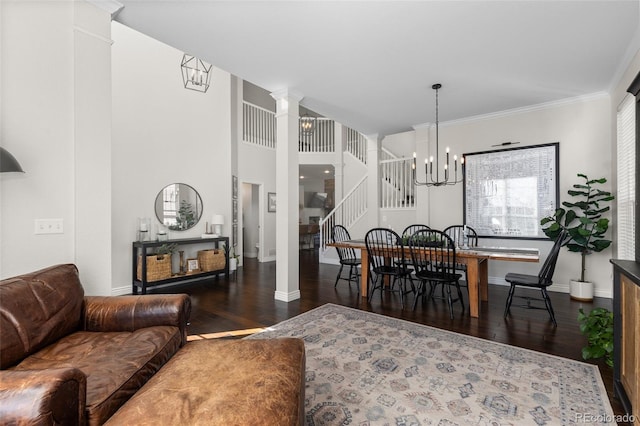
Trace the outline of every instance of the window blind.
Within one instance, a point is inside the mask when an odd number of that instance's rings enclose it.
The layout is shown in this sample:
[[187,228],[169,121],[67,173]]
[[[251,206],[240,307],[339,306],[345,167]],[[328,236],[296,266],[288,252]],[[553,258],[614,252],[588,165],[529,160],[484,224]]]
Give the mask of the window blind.
[[617,181],[618,185],[617,204],[617,255],[618,259],[635,260],[635,201],[636,197],[635,190],[635,175],[636,171],[635,156],[636,137],[635,122],[635,97],[628,93],[619,107],[617,115]]

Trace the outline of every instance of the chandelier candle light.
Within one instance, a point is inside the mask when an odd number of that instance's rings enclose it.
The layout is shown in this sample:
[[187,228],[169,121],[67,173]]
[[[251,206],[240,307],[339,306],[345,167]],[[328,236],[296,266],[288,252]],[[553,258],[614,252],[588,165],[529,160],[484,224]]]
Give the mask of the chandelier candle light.
[[454,168],[453,177],[450,181],[449,164],[449,147],[446,148],[446,162],[444,165],[444,180],[439,180],[439,117],[438,90],[443,86],[440,84],[435,84],[431,86],[436,92],[436,146],[435,165],[436,171],[435,180],[433,175],[434,161],[433,155],[428,159],[425,158],[425,182],[418,181],[416,175],[416,152],[413,153],[413,158],[412,171],[414,184],[418,186],[435,186],[454,185],[461,182],[464,175],[464,157],[460,156],[461,176],[458,178],[458,160],[457,155],[453,155]]

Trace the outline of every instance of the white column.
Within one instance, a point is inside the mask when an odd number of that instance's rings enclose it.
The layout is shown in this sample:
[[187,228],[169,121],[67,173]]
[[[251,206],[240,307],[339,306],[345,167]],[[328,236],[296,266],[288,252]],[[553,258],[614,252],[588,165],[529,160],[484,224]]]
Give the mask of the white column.
[[335,188],[334,201],[336,205],[343,199],[344,193],[344,182],[343,178],[344,174],[344,128],[342,124],[335,122],[334,137],[335,154],[334,171]]
[[300,298],[299,283],[299,249],[298,245],[299,187],[298,131],[299,103],[303,97],[286,89],[270,94],[276,101],[276,116],[277,136],[276,159],[276,194],[277,198],[276,215],[276,283],[275,299],[287,302]]
[[82,274],[85,291],[88,295],[112,295],[112,234],[111,211],[112,207],[111,170],[111,119],[112,115],[111,64],[111,18],[123,6],[113,2],[104,1],[96,5],[83,1],[74,3],[74,126],[75,144],[74,148],[75,198],[75,262]]
[[[427,159],[430,151],[429,146],[429,139],[431,125],[429,123],[413,126],[415,131],[415,137],[416,167],[417,165],[416,176],[417,180],[421,182],[425,182],[427,178],[425,174],[425,159]],[[429,225],[430,221],[430,192],[427,186],[416,186],[416,219],[415,223],[425,224]]]
[[367,200],[368,208],[369,228],[378,227],[380,223],[380,188],[379,165],[381,138],[377,133],[372,135],[366,135],[367,141],[367,172],[368,176],[367,183]]

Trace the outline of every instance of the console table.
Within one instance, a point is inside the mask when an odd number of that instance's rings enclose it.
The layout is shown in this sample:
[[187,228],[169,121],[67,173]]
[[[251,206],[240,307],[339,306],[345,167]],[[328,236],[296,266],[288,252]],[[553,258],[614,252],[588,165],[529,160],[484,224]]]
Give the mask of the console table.
[[614,268],[614,295],[613,300],[614,322],[614,394],[620,399],[626,414],[635,414],[634,425],[640,425],[640,385],[638,379],[640,372],[640,263],[624,260],[610,260]]
[[[141,289],[141,294],[146,294],[147,287],[186,281],[194,281],[204,279],[216,275],[224,273],[227,279],[229,276],[229,237],[218,237],[216,238],[199,238],[173,239],[165,241],[139,241],[133,242],[132,249],[132,294],[138,294],[138,289]],[[147,250],[169,244],[176,244],[179,250],[183,246],[195,245],[197,244],[209,246],[205,248],[212,248],[223,250],[225,257],[225,264],[224,269],[197,273],[185,274],[178,274],[172,273],[171,277],[150,282],[147,279],[147,256],[154,254]],[[138,259],[141,255],[141,273],[139,280],[137,276]]]

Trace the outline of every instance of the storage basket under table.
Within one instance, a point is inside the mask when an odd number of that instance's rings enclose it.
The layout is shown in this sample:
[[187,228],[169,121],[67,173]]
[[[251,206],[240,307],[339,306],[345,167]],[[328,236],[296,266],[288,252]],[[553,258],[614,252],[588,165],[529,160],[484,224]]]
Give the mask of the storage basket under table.
[[[157,281],[169,278],[171,277],[171,256],[167,254],[160,255],[156,254],[146,255],[146,270],[147,282]],[[142,256],[138,256],[137,271],[137,279],[142,281]]]
[[208,249],[199,251],[197,256],[199,267],[202,272],[207,272],[221,270],[225,268],[226,263],[225,254],[224,250],[220,249]]

